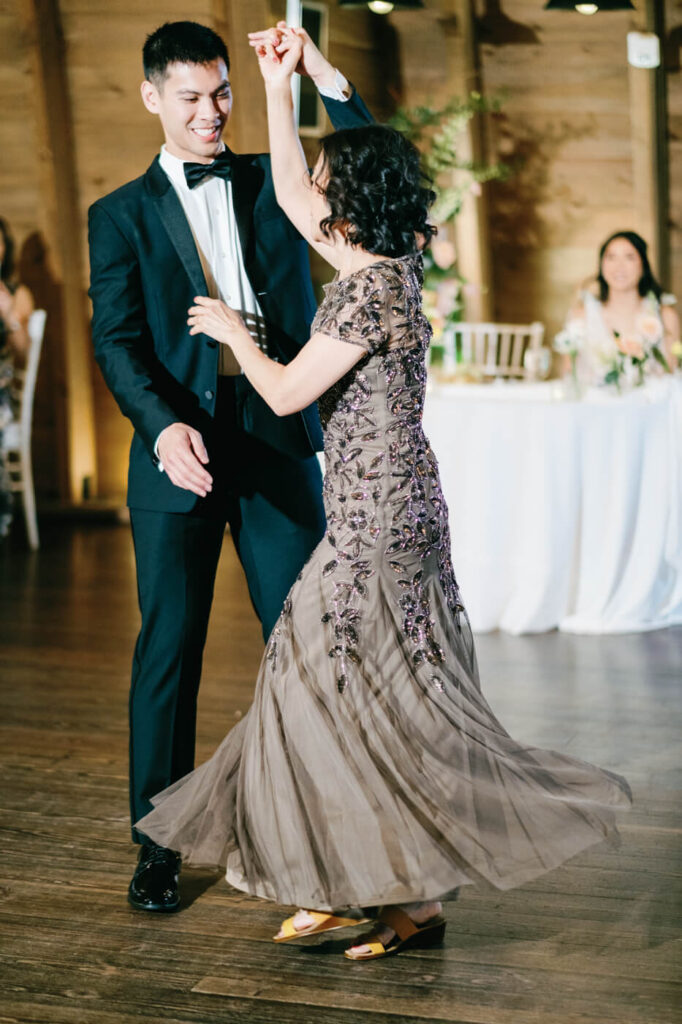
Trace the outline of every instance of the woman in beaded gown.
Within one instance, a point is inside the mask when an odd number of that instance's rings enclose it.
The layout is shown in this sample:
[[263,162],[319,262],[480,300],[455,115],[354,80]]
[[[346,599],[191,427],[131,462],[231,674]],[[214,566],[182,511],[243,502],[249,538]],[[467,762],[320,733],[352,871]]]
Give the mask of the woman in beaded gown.
[[414,236],[428,241],[427,206],[432,194],[421,184],[417,151],[396,132],[374,125],[327,136],[312,182],[302,185],[305,168],[292,123],[289,77],[301,51],[297,34],[288,33],[277,51],[266,41],[258,48],[268,99],[272,160],[279,201],[296,225],[339,271],[314,320],[311,340],[287,368],[271,361],[257,349],[236,314],[216,300],[200,299],[190,312],[191,328],[231,345],[246,375],[277,412],[289,412],[318,397],[325,439],[327,532],[292,588],[265,651],[252,706],[209,761],[156,797],[154,810],[136,825],[146,836],[197,864],[225,864],[228,883],[257,897],[306,908],[285,921],[276,939],[280,941],[358,922],[336,914],[343,908],[362,908],[378,922],[345,951],[351,959],[367,959],[441,939],[444,928],[440,900],[454,897],[459,887],[471,883],[506,889],[525,883],[615,832],[614,810],[629,805],[629,787],[621,777],[559,753],[531,748],[514,741],[497,721],[480,690],[473,640],[450,560],[448,517],[433,453],[421,427],[430,329],[421,309],[421,262]]

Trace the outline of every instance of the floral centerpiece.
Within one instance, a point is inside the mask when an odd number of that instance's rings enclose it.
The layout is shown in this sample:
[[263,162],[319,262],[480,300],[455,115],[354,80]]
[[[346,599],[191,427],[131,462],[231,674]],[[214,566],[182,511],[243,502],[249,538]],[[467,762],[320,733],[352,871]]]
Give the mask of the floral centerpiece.
[[[614,345],[608,348],[600,347],[594,351],[604,372],[593,383],[597,385],[611,385],[620,390],[624,387],[630,388],[642,385],[657,363],[666,372],[671,372],[661,348],[664,336],[664,329],[660,314],[660,303],[654,293],[649,292],[644,303],[645,307],[636,318],[634,333],[625,335],[613,330]],[[575,318],[568,321],[563,329],[555,336],[553,347],[559,354],[570,356],[572,376],[577,389],[578,383],[577,364],[579,353],[587,346],[586,325],[583,318]]]
[[586,344],[586,328],[585,321],[581,318],[574,318],[567,321],[566,325],[554,338],[553,347],[556,352],[569,357],[571,365],[571,372],[575,388],[578,389],[577,364],[577,356]]

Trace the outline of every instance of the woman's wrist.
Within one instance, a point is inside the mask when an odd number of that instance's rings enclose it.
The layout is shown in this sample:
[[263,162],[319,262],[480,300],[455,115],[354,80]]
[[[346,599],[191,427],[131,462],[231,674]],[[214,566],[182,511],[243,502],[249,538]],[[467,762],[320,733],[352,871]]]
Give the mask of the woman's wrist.
[[267,99],[278,101],[287,101],[293,105],[291,86],[291,78],[287,78],[283,80],[275,82],[266,82],[265,90]]
[[229,331],[229,344],[236,356],[238,351],[243,352],[253,347],[258,347],[248,330],[245,327],[240,329]]

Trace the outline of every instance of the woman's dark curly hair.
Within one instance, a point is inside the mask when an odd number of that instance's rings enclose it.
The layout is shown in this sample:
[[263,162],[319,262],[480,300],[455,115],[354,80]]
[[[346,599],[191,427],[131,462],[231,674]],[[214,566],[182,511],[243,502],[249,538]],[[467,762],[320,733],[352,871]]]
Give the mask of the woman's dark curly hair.
[[331,214],[320,222],[321,231],[329,238],[335,228],[343,225],[349,242],[372,253],[389,257],[399,257],[424,249],[436,230],[428,221],[428,209],[436,197],[420,165],[420,155],[416,147],[399,132],[390,127],[374,124],[361,127],[341,130],[328,135],[320,141],[323,158],[322,177],[329,175],[323,189]]
[[614,240],[622,238],[629,242],[637,252],[642,262],[642,273],[638,285],[639,296],[645,297],[649,292],[653,292],[659,300],[663,290],[653,274],[648,257],[647,244],[641,236],[635,232],[627,230],[614,233],[604,242],[600,249],[597,279],[599,287],[601,302],[607,302],[609,294],[609,287],[602,273],[602,262],[607,248]]

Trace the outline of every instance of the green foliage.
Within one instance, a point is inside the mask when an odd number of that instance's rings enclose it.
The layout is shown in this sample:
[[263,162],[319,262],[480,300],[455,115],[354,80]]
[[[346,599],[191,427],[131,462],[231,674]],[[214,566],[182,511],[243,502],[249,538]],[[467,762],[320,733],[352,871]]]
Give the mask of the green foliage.
[[[467,99],[454,98],[442,108],[419,106],[412,108],[400,108],[391,120],[391,125],[406,134],[422,151],[424,171],[433,181],[437,196],[432,212],[435,223],[444,224],[454,220],[461,211],[465,196],[473,182],[483,183],[492,180],[506,179],[511,173],[511,168],[502,162],[485,164],[462,158],[457,152],[461,137],[471,119],[477,115],[498,112],[501,106],[500,98],[489,100],[472,91]],[[452,172],[458,172],[454,181]],[[447,174],[449,181],[442,180]]]
[[443,357],[442,338],[461,318],[464,306],[463,293],[466,282],[457,269],[454,248],[451,257],[443,258],[443,247],[439,249],[437,263],[433,253],[449,233],[447,225],[451,224],[462,210],[466,195],[486,181],[505,179],[513,172],[505,163],[486,164],[465,159],[458,151],[468,124],[477,115],[496,113],[501,107],[501,99],[487,100],[475,91],[465,99],[455,98],[441,108],[426,106],[399,109],[391,120],[391,125],[405,134],[421,151],[423,168],[436,193],[436,199],[431,210],[431,221],[445,230],[424,254],[424,309],[433,327],[432,361],[436,366]]

